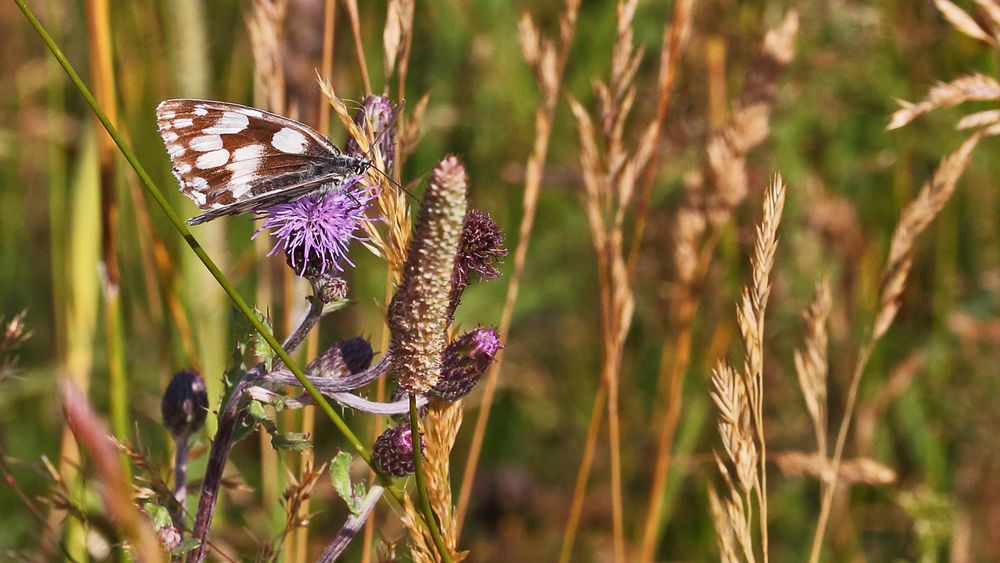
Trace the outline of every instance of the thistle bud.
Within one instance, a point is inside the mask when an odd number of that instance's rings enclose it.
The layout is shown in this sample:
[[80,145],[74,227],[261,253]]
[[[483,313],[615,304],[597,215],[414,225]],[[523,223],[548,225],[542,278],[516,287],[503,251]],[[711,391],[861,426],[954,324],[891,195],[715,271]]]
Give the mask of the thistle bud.
[[322,303],[326,304],[346,300],[348,292],[348,284],[346,280],[340,277],[330,276],[328,274],[319,278],[316,288],[316,292]]
[[207,415],[208,405],[207,389],[203,379],[195,370],[183,370],[176,373],[168,385],[164,393],[161,404],[161,409],[163,424],[175,437],[190,435],[200,429],[204,422]]
[[370,344],[364,337],[355,337],[333,345],[313,360],[307,368],[308,373],[321,377],[339,377],[360,372],[368,368],[371,364],[374,354]]
[[[404,477],[414,472],[415,468],[413,457],[413,438],[411,428],[408,423],[402,423],[383,432],[377,439],[374,445],[372,454],[375,467],[382,473],[395,477]],[[420,447],[422,453],[425,446],[420,435]]]
[[351,374],[356,374],[370,367],[373,360],[374,354],[372,347],[369,341],[363,337],[358,336],[340,342],[337,346],[340,350],[345,364]]
[[444,401],[453,402],[467,395],[485,374],[502,346],[498,332],[493,328],[482,327],[466,333],[448,345],[443,355],[443,364],[441,377],[431,390],[430,394]]
[[[391,174],[395,156],[396,128],[396,108],[387,97],[370,95],[365,98],[361,109],[355,116],[355,123],[362,128],[366,119],[372,131],[377,148],[382,156],[386,174]],[[362,154],[361,149],[355,139],[351,138],[346,142],[345,149],[348,154]]]

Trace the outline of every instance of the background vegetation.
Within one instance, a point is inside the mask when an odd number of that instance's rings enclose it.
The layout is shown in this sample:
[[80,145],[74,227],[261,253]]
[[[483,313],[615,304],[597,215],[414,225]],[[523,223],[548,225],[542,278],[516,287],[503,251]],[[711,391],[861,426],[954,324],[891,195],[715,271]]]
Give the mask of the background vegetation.
[[[965,134],[953,128],[961,110],[943,108],[897,131],[884,130],[898,99],[919,100],[934,83],[976,71],[995,77],[998,51],[955,30],[927,0],[800,0],[797,53],[778,83],[770,136],[748,159],[749,196],[724,231],[703,285],[667,483],[657,559],[700,561],[718,557],[706,490],[719,479],[711,451],[720,449],[709,390],[712,366],[720,356],[741,357],[734,305],[746,279],[763,190],[779,170],[788,186],[767,318],[765,424],[769,452],[811,451],[816,447],[792,359],[804,336],[802,315],[821,276],[829,276],[835,301],[830,319],[830,421],[837,428],[859,343],[878,305],[879,276],[900,211]],[[870,360],[845,457],[874,460],[895,472],[892,482],[852,486],[847,507],[833,512],[827,543],[827,559],[985,561],[1000,553],[1000,406],[1000,210],[994,140],[984,139],[948,205],[918,245],[899,317]],[[592,79],[605,78],[615,37],[615,2],[583,2],[566,67],[532,239],[461,545],[474,561],[548,561],[558,556],[602,363],[600,288],[585,210],[577,130],[565,93],[593,108]],[[5,471],[29,497],[48,495],[50,478],[38,468],[44,456],[58,465],[64,429],[56,381],[65,376],[88,380],[90,400],[109,417],[108,311],[102,289],[98,148],[92,116],[12,2],[0,5],[0,311],[6,320],[23,310],[30,337],[19,351],[19,365],[0,380],[0,441]],[[680,63],[635,278],[635,312],[623,352],[619,401],[625,535],[637,550],[653,477],[661,352],[670,334],[671,255],[685,175],[702,163],[709,134],[724,124],[766,30],[779,24],[789,2],[698,0]],[[444,153],[460,154],[470,173],[472,206],[489,212],[516,246],[526,159],[531,150],[540,89],[516,39],[520,13],[527,9],[548,35],[555,36],[562,2],[432,1],[416,3],[406,109],[430,93],[420,142],[401,175],[405,181],[422,180]],[[159,398],[171,374],[182,367],[200,367],[215,391],[239,328],[227,302],[118,158],[120,301],[129,430],[166,467],[168,436],[159,424]],[[200,97],[261,105],[245,18],[251,3],[228,0],[115,3],[109,17],[119,123],[146,166],[187,217],[195,208],[176,192],[152,110],[165,97]],[[244,440],[235,450],[229,470],[247,485],[230,490],[222,509],[225,528],[217,540],[250,555],[282,525],[280,472],[258,440]],[[266,259],[250,240],[253,223],[238,217],[196,232],[245,296],[272,315],[279,334],[300,294],[279,258]],[[817,480],[773,469],[769,486],[770,552],[775,561],[805,561],[820,505]],[[310,122],[321,98],[313,76],[322,50],[323,1],[294,0],[284,27],[285,77],[290,113]],[[323,344],[358,334],[381,338],[385,266],[358,246],[348,276],[355,305],[323,327]],[[600,435],[573,560],[610,560],[612,553],[611,457]],[[645,1],[634,18],[635,44],[643,49],[629,140],[656,114],[658,53],[672,2]],[[38,1],[30,3],[90,83],[85,4]],[[35,555],[46,535],[10,486],[0,489],[0,558]],[[499,323],[512,261],[508,259],[501,280],[468,290],[457,318],[465,326]],[[364,96],[344,10],[338,12],[333,81],[339,96],[359,100]],[[384,5],[364,1],[358,18],[374,92],[382,90]],[[311,531],[318,552],[346,514],[326,482],[314,491]],[[451,458],[453,485],[458,491],[481,394],[466,399],[466,420]],[[314,432],[317,460],[329,459],[343,443],[325,420]],[[383,513],[376,540],[394,544],[405,532]],[[371,436],[372,417],[345,414],[361,436]],[[194,479],[204,471],[204,456],[194,458],[190,472]],[[279,460],[295,473],[297,458],[282,453]],[[330,137],[342,144],[344,131],[335,123]],[[361,558],[358,541],[348,560]]]

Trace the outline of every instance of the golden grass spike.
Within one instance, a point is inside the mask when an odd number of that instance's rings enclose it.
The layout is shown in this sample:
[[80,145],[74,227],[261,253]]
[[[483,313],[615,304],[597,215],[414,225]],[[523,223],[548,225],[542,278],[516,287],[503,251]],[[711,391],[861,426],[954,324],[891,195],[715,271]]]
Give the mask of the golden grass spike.
[[[848,486],[856,484],[862,484],[878,486],[892,484],[897,480],[897,474],[893,469],[881,463],[869,458],[859,458],[844,461],[840,466],[837,475],[838,486]],[[825,459],[815,453],[797,452],[781,452],[773,456],[776,464],[783,474],[790,476],[802,476],[811,477],[821,481],[831,481],[827,474],[830,470]]]
[[899,100],[901,108],[892,114],[886,129],[891,130],[897,129],[906,125],[921,115],[943,107],[953,106],[968,101],[987,101],[1000,100],[1000,82],[993,78],[979,73],[965,75],[948,82],[939,82],[929,90],[928,94],[922,101],[915,103]]
[[935,5],[945,19],[955,28],[959,31],[973,38],[992,44],[996,43],[994,39],[973,17],[949,0],[935,0]]
[[817,450],[822,460],[827,456],[827,389],[828,367],[827,355],[828,339],[826,324],[832,308],[832,297],[828,278],[824,277],[822,281],[816,285],[815,296],[813,302],[803,315],[806,326],[803,348],[795,352],[794,358],[798,379],[817,440]]
[[932,177],[921,189],[915,199],[904,208],[892,238],[889,254],[882,278],[878,312],[873,328],[873,339],[878,340],[883,336],[892,322],[899,308],[899,299],[905,287],[912,261],[910,257],[917,238],[937,216],[953,194],[958,180],[970,161],[972,152],[983,136],[981,132],[972,135],[954,152],[943,159]]

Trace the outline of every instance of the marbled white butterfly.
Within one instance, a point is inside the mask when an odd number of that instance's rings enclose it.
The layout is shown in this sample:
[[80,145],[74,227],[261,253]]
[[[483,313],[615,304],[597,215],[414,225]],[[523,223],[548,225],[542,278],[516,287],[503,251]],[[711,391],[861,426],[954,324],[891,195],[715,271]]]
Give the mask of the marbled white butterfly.
[[299,122],[271,113],[233,103],[192,99],[170,99],[160,103],[156,108],[157,123],[182,192],[205,211],[189,220],[193,226],[223,216],[257,211],[275,204],[290,201],[314,192],[338,189],[347,179],[365,173],[371,164],[366,157],[345,154],[317,131]]

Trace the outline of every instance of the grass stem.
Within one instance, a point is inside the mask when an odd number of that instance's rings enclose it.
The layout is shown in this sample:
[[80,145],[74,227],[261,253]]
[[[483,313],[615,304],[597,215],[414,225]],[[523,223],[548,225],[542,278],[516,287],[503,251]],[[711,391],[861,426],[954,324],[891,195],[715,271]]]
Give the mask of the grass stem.
[[411,432],[415,435],[413,450],[414,466],[415,464],[414,474],[418,492],[420,506],[441,561],[445,563],[451,563],[452,561],[449,550],[443,539],[440,529],[440,524],[430,505],[429,497],[427,491],[426,478],[423,472],[421,449],[422,439],[420,435],[418,411],[415,395],[409,394],[409,416]]

